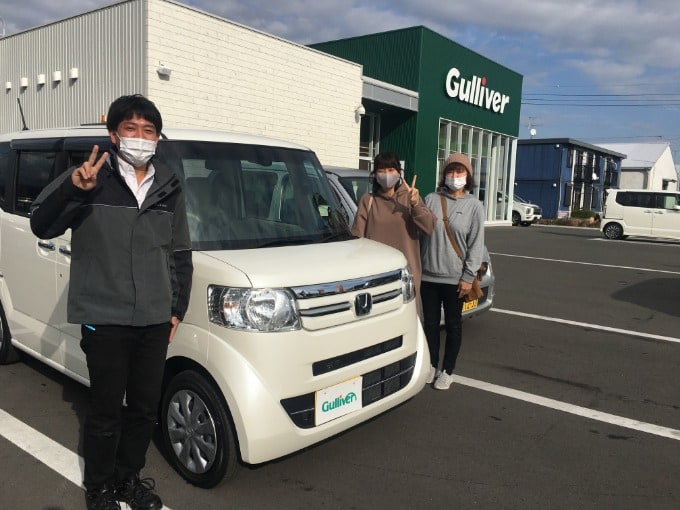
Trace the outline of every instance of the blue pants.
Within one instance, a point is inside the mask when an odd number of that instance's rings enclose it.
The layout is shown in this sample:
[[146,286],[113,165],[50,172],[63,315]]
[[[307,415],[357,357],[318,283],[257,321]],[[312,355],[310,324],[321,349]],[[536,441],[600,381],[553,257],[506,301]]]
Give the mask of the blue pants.
[[[84,484],[87,489],[95,489],[115,483],[139,472],[145,464],[145,457],[156,422],[171,323],[162,324],[142,327],[88,325],[81,327],[82,336],[81,347],[86,355],[90,381],[90,409],[84,425],[83,451],[85,464],[84,473]],[[125,395],[127,406],[121,405]]]

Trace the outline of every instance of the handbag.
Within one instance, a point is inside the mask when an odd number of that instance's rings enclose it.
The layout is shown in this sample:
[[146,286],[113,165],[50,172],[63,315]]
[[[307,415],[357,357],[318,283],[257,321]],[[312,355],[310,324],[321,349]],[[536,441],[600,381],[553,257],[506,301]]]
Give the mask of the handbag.
[[[464,258],[462,252],[455,239],[450,229],[447,210],[446,199],[443,195],[440,195],[443,217],[443,221],[448,238],[454,250],[460,259],[464,262]],[[481,268],[476,271],[476,276],[472,282],[472,286],[464,296],[464,301],[472,301],[481,298],[484,294],[479,284],[482,278]]]

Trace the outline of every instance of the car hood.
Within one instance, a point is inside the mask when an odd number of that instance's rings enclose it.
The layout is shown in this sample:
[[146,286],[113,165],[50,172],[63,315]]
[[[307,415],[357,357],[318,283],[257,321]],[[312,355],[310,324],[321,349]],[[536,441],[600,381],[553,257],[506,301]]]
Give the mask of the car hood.
[[243,274],[253,287],[261,288],[272,287],[287,287],[339,281],[379,274],[403,268],[406,264],[406,259],[400,251],[378,242],[361,238],[347,241],[308,245],[263,248],[247,250],[204,251],[194,253],[207,262],[206,258],[212,260],[213,271],[219,271],[219,266],[216,262],[224,263]]

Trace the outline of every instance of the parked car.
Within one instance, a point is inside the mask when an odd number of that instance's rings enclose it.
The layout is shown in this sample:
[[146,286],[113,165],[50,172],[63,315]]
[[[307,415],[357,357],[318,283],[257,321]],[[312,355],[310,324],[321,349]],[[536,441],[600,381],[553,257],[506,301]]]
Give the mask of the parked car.
[[541,207],[515,194],[514,195],[512,210],[512,215],[511,217],[513,226],[521,225],[522,226],[529,226],[538,221],[542,218],[542,211]]
[[[362,195],[370,191],[372,187],[368,172],[355,169],[340,167],[324,167],[332,189],[335,193],[349,225],[353,223],[357,208],[358,202]],[[493,272],[489,253],[485,245],[482,266],[483,277],[479,284],[485,294],[479,300],[467,301],[463,306],[463,317],[468,318],[478,315],[491,309],[495,292],[495,276]]]
[[680,239],[680,192],[667,190],[663,191],[616,189],[607,189],[605,193],[603,216],[601,220],[601,230],[607,239],[620,239],[633,236],[658,237]]
[[[204,131],[167,129],[159,143],[156,157],[176,172],[185,190],[194,264],[193,288],[188,310],[168,350],[160,411],[161,437],[170,463],[189,483],[208,488],[233,475],[240,462],[261,463],[304,448],[335,435],[409,400],[423,389],[430,365],[425,337],[417,316],[414,283],[401,252],[373,241],[352,237],[316,155],[304,146],[255,136]],[[69,166],[83,163],[95,143],[105,150],[110,144],[107,130],[99,126],[0,134],[0,362],[12,361],[17,349],[88,385],[88,369],[80,345],[80,326],[66,322],[66,302],[71,256],[70,231],[55,239],[37,239],[29,227],[30,205],[44,187]]]

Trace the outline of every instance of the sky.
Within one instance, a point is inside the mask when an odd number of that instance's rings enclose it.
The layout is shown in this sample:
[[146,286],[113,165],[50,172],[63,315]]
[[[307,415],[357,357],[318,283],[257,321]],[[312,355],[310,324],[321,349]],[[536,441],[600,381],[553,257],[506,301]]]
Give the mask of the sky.
[[[530,138],[530,128],[536,129],[535,138],[571,138],[594,144],[604,143],[669,142],[677,165],[680,159],[680,12],[674,1],[665,0],[357,0],[183,0],[182,3],[299,44],[308,44],[422,25],[524,76],[519,138]],[[0,0],[0,34],[8,35],[115,3],[108,0]]]

